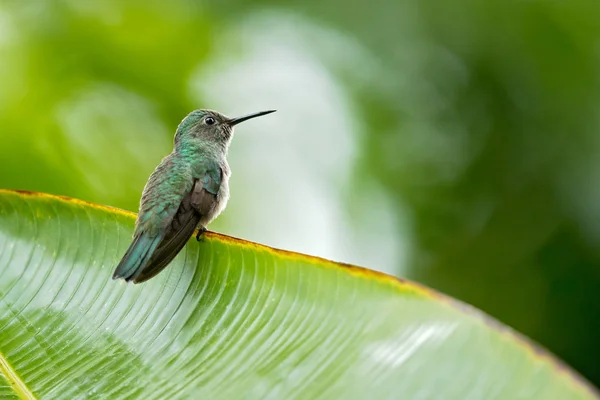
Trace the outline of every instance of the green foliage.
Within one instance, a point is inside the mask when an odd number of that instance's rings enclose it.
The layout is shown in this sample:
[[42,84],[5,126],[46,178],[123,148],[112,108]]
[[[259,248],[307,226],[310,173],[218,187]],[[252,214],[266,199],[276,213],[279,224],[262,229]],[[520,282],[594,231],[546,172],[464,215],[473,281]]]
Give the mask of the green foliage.
[[[2,2],[0,12],[0,187],[45,191],[135,210],[145,178],[170,148],[175,125],[193,108],[223,106],[223,112],[251,112],[257,97],[271,89],[268,107],[280,108],[290,88],[277,79],[286,73],[300,80],[305,91],[289,95],[295,99],[278,112],[285,121],[256,158],[231,157],[242,165],[263,163],[263,176],[237,180],[244,172],[234,166],[231,206],[215,226],[227,226],[230,233],[245,223],[257,237],[267,230],[264,208],[284,222],[272,236],[290,235],[286,247],[299,249],[309,235],[290,228],[285,210],[301,219],[330,217],[335,213],[318,207],[309,194],[325,198],[334,194],[332,210],[345,214],[347,223],[321,242],[324,249],[345,232],[366,232],[340,246],[376,254],[406,250],[406,262],[393,258],[388,268],[475,305],[544,344],[598,385],[599,381],[600,281],[600,195],[597,189],[600,147],[598,138],[600,3],[586,0],[558,1],[486,0],[353,2],[350,7],[337,0],[293,0],[284,3],[260,0],[230,0],[206,4],[190,0],[148,1],[78,1]],[[268,193],[265,186],[280,172],[290,176],[275,189],[288,189],[309,210],[294,210],[278,190]],[[289,49],[288,58],[274,65],[257,64],[255,59],[280,60],[279,53],[269,59],[274,43]],[[379,217],[376,190],[380,187],[396,218]],[[381,235],[381,223],[367,225],[371,221],[388,221],[397,228],[397,236]],[[196,91],[197,83],[208,84],[214,77],[228,83],[213,90]],[[356,144],[354,157],[335,158],[349,141]],[[303,163],[297,171],[285,170],[296,152]],[[335,96],[323,97],[316,82],[334,87]],[[272,161],[282,147],[291,149],[278,166]],[[254,146],[240,136],[232,151]],[[352,162],[350,171],[336,171],[342,161]],[[299,180],[304,176],[315,183],[311,188]],[[227,90],[248,82],[238,93]],[[325,147],[327,138],[335,138],[334,146]],[[341,134],[330,126],[354,131]],[[366,264],[381,269],[383,261]]]
[[[410,81],[385,94],[371,93],[366,115],[374,127],[366,141],[366,163],[372,166],[371,177],[382,181],[399,209],[408,208],[414,219],[415,248],[409,276],[477,306],[548,346],[599,383],[600,369],[595,356],[600,350],[596,332],[600,329],[600,247],[598,179],[600,146],[598,111],[600,82],[597,40],[600,35],[600,3],[584,1],[569,2],[469,1],[454,2],[421,2],[410,26],[388,25],[386,37],[409,37],[401,40],[404,57],[388,58],[387,67],[400,77],[412,73]],[[379,54],[390,54],[394,44],[385,42],[372,49]],[[393,156],[381,157],[391,151]]]
[[115,209],[38,194],[26,194],[0,191],[0,263],[5,266],[0,273],[0,296],[4,304],[0,317],[0,397],[43,398],[168,398],[255,399],[272,397],[281,399],[346,398],[407,398],[422,397],[506,399],[527,398],[594,399],[592,389],[553,359],[474,310],[424,288],[367,270],[282,251],[212,233],[201,243],[191,240],[184,251],[166,271],[146,284],[130,285],[109,279],[115,264],[129,242],[135,216]]

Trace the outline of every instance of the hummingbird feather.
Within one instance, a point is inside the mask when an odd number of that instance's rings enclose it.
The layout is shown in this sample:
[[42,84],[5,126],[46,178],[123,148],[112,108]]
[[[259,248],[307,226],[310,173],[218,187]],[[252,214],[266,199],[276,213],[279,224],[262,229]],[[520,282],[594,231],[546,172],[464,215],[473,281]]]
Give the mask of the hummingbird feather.
[[[194,204],[195,193],[202,190],[200,183],[196,180],[193,190],[185,196],[178,210],[167,229],[164,237],[152,256],[144,266],[140,269],[140,273],[133,279],[134,283],[141,283],[155,276],[166,267],[181,250],[185,245],[202,219],[202,214],[199,207]],[[212,196],[212,202],[215,202],[215,196]]]
[[132,243],[113,274],[113,279],[122,278],[128,281],[135,278],[135,276],[141,272],[141,268],[146,264],[153,254],[160,241],[160,237],[149,237],[146,233],[142,233],[135,237]]

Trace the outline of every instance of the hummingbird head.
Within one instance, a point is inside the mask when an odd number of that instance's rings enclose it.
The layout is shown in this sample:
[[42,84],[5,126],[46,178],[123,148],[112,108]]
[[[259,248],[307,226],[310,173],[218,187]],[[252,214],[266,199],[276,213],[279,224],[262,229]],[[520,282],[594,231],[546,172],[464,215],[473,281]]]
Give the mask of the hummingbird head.
[[230,142],[233,135],[234,126],[247,120],[274,112],[277,110],[270,110],[258,112],[235,118],[231,118],[212,110],[194,110],[185,117],[178,127],[175,137],[175,146],[199,144],[204,145],[208,143],[216,145],[216,147],[226,150]]

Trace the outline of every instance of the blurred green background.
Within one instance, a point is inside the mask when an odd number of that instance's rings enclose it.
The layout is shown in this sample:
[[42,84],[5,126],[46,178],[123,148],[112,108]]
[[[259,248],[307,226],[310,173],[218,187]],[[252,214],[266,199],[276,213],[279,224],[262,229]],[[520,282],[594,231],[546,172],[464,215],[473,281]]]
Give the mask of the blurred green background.
[[278,113],[239,126],[230,153],[232,198],[227,210],[210,229],[274,246],[358,264],[419,281],[474,305],[545,345],[598,385],[600,381],[600,138],[600,3],[585,0],[555,1],[470,0],[440,1],[357,1],[323,0],[198,2],[192,0],[162,1],[0,1],[0,187],[41,191],[71,196],[136,211],[143,184],[162,157],[170,152],[175,127],[192,108],[213,108],[231,116],[274,107]]

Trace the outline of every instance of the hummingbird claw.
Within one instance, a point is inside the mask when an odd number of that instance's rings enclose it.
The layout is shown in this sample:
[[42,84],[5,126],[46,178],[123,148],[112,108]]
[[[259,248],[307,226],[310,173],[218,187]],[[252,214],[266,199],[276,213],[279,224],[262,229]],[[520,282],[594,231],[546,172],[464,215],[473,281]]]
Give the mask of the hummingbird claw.
[[203,228],[198,229],[198,231],[196,235],[196,240],[199,242],[203,241],[203,239],[201,237],[207,229],[205,227],[201,227]]

